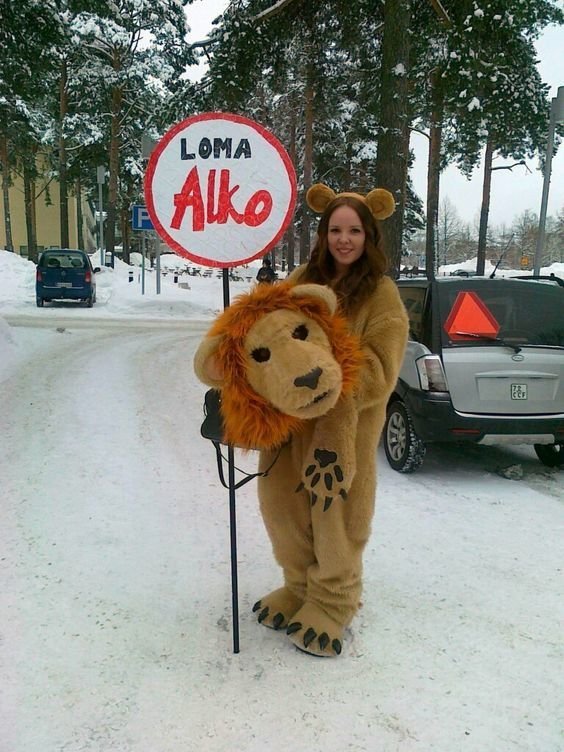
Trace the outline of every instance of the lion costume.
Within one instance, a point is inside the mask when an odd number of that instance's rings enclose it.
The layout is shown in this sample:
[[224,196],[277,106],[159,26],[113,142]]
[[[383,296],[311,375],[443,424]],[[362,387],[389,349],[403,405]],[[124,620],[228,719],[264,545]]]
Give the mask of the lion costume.
[[[382,278],[372,299],[347,321],[338,313],[336,296],[328,287],[300,283],[305,268],[299,267],[286,283],[257,287],[234,301],[218,318],[196,352],[194,367],[199,380],[221,390],[223,416],[227,440],[234,445],[261,448],[259,472],[270,471],[257,481],[261,512],[277,560],[283,570],[284,586],[257,600],[253,609],[261,624],[285,632],[297,647],[316,656],[336,656],[342,652],[343,631],[359,608],[362,585],[362,553],[369,536],[374,507],[376,447],[385,419],[387,401],[397,379],[407,338],[407,316],[393,280]],[[329,189],[322,195],[308,193],[308,204],[319,212],[336,196]],[[390,212],[390,194],[379,190],[374,215],[387,216]]]

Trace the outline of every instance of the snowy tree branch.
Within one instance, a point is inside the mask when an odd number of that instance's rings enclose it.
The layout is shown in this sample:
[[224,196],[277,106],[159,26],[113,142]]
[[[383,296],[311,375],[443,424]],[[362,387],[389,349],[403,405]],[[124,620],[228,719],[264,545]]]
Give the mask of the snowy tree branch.
[[[256,22],[262,22],[278,14],[287,6],[295,0],[278,0],[275,4],[253,17],[252,20]],[[188,49],[203,48],[205,49],[219,40],[217,37],[211,36],[211,37],[191,43]]]
[[253,17],[253,21],[262,21],[266,20],[271,17],[276,15],[280,12],[287,6],[295,0],[278,0],[275,4]]
[[209,37],[209,38],[197,41],[189,45],[188,48],[190,50],[201,47],[205,48],[214,43],[218,41],[218,37]]

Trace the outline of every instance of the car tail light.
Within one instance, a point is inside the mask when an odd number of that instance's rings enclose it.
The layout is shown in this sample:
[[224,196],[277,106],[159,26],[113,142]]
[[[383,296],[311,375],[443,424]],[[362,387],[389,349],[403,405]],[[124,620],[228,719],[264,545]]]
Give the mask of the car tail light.
[[86,271],[85,274],[84,281],[87,283],[91,283],[91,273],[90,271]]
[[42,280],[42,274],[40,270],[38,268],[36,271],[36,281],[41,282]]
[[426,391],[448,392],[448,388],[444,371],[440,357],[437,355],[426,355],[416,360],[416,365],[419,377],[421,388]]

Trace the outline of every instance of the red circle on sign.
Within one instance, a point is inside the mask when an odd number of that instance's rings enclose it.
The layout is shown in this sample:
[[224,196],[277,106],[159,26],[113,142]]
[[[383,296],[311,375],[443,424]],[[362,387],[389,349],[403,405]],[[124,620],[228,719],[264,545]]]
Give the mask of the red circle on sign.
[[[271,132],[250,119],[230,113],[204,113],[183,120],[168,131],[158,143],[150,157],[145,178],[145,195],[147,210],[155,229],[168,246],[178,254],[199,264],[224,268],[243,264],[263,255],[278,242],[291,222],[296,202],[296,179],[294,167],[284,147]],[[229,136],[218,130],[224,125]],[[221,135],[210,136],[210,130]],[[208,246],[214,254],[208,255]]]

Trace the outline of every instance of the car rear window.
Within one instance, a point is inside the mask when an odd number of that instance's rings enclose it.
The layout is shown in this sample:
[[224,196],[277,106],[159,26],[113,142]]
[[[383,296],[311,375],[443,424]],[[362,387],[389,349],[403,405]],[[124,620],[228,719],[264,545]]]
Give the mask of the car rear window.
[[47,268],[84,269],[88,266],[84,255],[76,253],[57,252],[43,254],[41,261],[41,266]]
[[474,280],[468,279],[438,286],[442,344],[446,346],[460,345],[469,346],[483,345],[488,339],[500,338],[507,342],[522,345],[544,345],[564,347],[564,288],[554,285],[533,283],[529,281],[491,280]]

